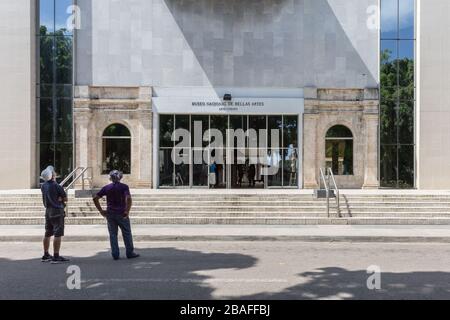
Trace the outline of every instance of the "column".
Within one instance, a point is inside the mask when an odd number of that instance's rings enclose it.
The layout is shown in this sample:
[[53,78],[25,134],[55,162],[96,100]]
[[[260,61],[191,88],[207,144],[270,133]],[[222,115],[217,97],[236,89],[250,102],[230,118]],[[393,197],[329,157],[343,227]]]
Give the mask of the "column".
[[366,130],[366,138],[364,172],[364,182],[363,189],[374,189],[379,188],[378,171],[378,124],[379,120],[378,118],[378,114],[365,114],[364,117],[364,123]]

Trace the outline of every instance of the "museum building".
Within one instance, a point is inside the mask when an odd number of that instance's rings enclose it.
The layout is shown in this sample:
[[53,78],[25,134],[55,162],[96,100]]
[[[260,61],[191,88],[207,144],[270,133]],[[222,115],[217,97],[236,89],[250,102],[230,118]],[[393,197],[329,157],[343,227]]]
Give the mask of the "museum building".
[[[124,172],[126,182],[134,188],[277,189],[314,189],[320,187],[320,168],[331,168],[340,188],[449,188],[450,182],[441,173],[450,166],[444,160],[447,151],[437,150],[449,143],[446,121],[450,116],[444,108],[437,110],[431,92],[445,89],[420,80],[430,78],[432,72],[441,74],[436,63],[445,59],[440,50],[421,49],[420,36],[436,49],[436,26],[431,26],[431,15],[439,10],[449,13],[450,8],[445,1],[431,0],[428,8],[414,0],[117,0],[19,0],[0,3],[2,45],[18,54],[1,59],[4,126],[12,136],[3,153],[2,166],[20,170],[19,176],[3,183],[0,188],[29,188],[39,185],[39,171],[52,163],[63,178],[78,167],[92,168],[93,188],[106,183],[109,170],[118,169]],[[449,100],[447,92],[439,101],[441,107]],[[432,78],[435,83],[444,82],[444,76]],[[11,22],[12,16],[21,16],[20,21]]]

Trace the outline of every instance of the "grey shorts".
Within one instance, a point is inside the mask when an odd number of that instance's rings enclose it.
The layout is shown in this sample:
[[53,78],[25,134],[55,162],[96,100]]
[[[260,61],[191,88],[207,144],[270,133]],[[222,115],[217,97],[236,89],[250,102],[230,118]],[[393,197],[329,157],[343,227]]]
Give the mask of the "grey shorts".
[[65,216],[62,215],[58,217],[51,217],[47,214],[46,213],[45,226],[45,237],[51,237],[53,236],[58,238],[64,236],[65,222]]

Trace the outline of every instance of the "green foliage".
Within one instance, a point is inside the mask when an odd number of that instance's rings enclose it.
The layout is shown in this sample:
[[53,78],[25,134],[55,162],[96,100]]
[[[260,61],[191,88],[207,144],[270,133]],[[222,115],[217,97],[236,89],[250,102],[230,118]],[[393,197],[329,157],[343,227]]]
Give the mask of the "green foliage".
[[[380,75],[381,87],[381,107],[380,112],[381,140],[381,145],[393,145],[388,147],[382,148],[381,161],[381,171],[382,185],[388,187],[396,187],[407,188],[413,187],[414,181],[414,146],[402,147],[397,146],[400,144],[414,144],[414,101],[415,97],[414,78],[414,60],[409,58],[397,59],[391,59],[392,51],[386,50],[381,53],[381,71]],[[397,161],[398,159],[399,181],[397,181]],[[405,153],[403,148],[409,148]]]

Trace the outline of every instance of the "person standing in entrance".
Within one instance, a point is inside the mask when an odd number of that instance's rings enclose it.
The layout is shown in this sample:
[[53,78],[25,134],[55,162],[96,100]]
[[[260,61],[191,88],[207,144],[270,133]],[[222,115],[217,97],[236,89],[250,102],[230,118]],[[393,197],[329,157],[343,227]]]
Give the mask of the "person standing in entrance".
[[[130,221],[129,216],[132,205],[132,200],[129,188],[126,184],[121,183],[123,175],[120,171],[114,170],[109,175],[112,183],[102,188],[100,192],[93,199],[95,205],[100,214],[107,219],[112,256],[114,260],[120,260],[120,253],[118,241],[118,230],[120,227],[122,234],[126,250],[126,255],[128,259],[138,258],[140,256],[134,252],[134,248]],[[100,203],[100,199],[106,196],[107,200],[107,210],[103,210]]]
[[[56,174],[55,169],[51,166],[50,166],[41,173],[41,177],[45,182],[41,187],[43,203],[46,209],[45,220],[45,236],[43,241],[44,255],[41,261],[44,262],[50,262],[53,264],[68,262],[69,260],[61,256],[60,255],[61,242],[64,235],[65,205],[67,201],[67,195],[63,188],[56,182]],[[54,237],[53,245],[54,253],[52,257],[49,252],[51,237]]]

